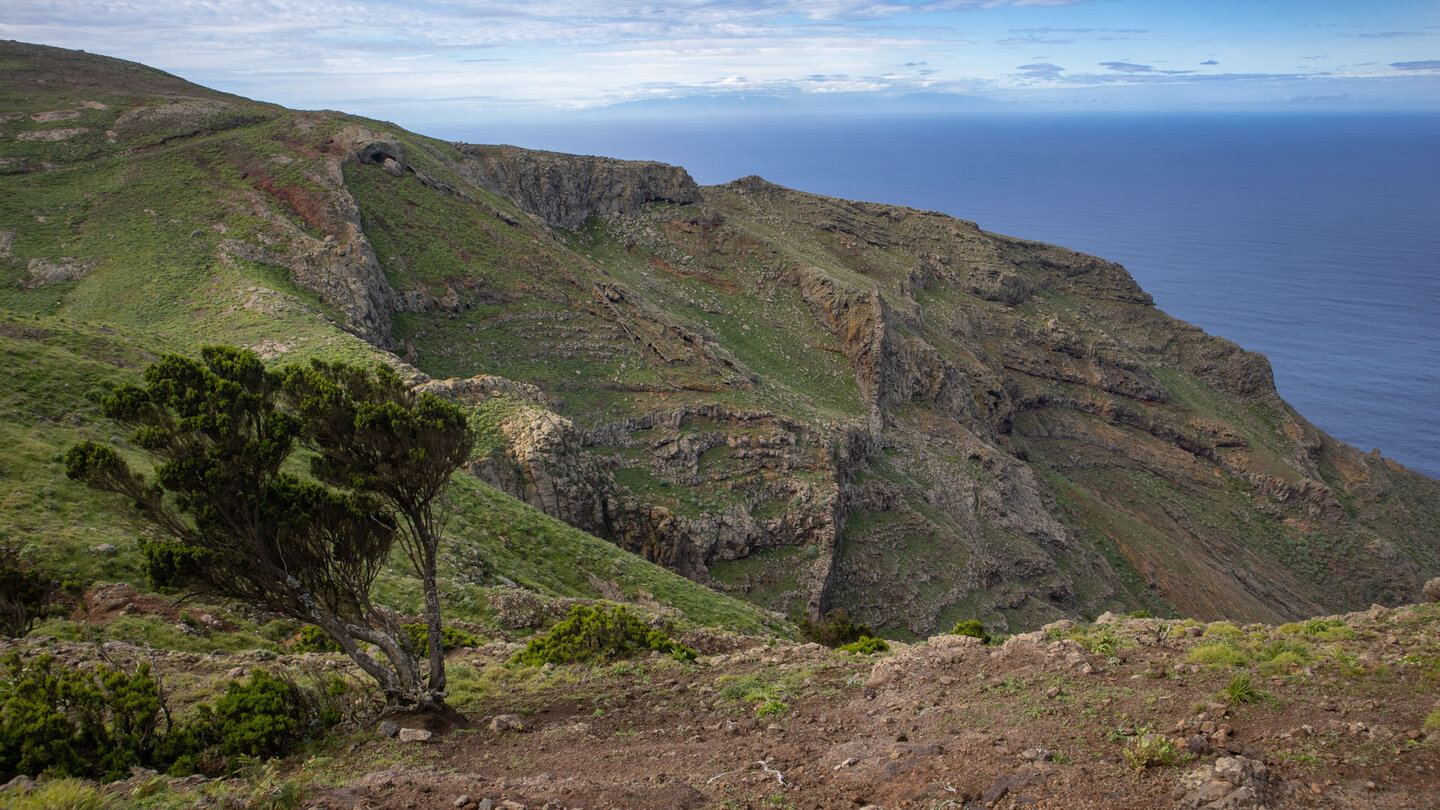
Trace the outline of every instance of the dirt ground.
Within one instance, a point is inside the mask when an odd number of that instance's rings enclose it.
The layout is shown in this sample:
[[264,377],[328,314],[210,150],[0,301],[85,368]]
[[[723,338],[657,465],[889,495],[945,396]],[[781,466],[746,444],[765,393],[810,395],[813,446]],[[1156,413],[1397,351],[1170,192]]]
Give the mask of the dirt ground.
[[[657,659],[603,666],[533,670],[466,715],[470,725],[415,743],[377,737],[353,744],[356,761],[392,755],[390,764],[335,787],[312,791],[305,806],[331,808],[524,808],[1119,808],[1189,807],[1440,808],[1440,733],[1423,729],[1440,685],[1440,609],[1432,605],[1346,617],[1353,639],[1313,642],[1294,632],[1294,644],[1311,644],[1306,663],[1274,666],[1254,679],[1257,700],[1233,704],[1222,696],[1238,667],[1189,662],[1195,647],[1217,642],[1205,627],[1127,619],[1110,626],[1120,648],[1100,655],[1071,640],[1032,634],[992,647],[961,636],[941,636],[876,657],[853,656],[812,645],[752,641],[742,650],[702,656],[698,665]],[[1176,753],[1176,762],[1142,766],[1126,756],[1146,744]],[[1235,628],[1260,656],[1270,639],[1288,640],[1273,628]],[[460,652],[455,662],[483,668],[501,664],[503,650]],[[409,755],[403,763],[392,760],[397,747]]]

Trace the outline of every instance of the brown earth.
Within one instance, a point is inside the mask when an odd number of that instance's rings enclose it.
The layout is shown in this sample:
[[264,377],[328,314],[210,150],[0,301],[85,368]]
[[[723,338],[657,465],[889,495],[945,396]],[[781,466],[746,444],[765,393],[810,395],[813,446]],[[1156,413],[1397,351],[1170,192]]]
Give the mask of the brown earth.
[[[1107,617],[1091,626],[1058,625],[987,647],[968,637],[942,635],[871,658],[784,641],[692,634],[684,639],[702,652],[695,665],[664,658],[539,669],[505,664],[518,645],[500,642],[451,654],[452,698],[466,722],[430,724],[436,734],[424,743],[386,739],[372,722],[279,765],[278,773],[304,786],[303,808],[390,808],[547,808],[1128,808],[1185,807],[1409,808],[1438,806],[1440,789],[1434,716],[1440,673],[1440,604],[1365,612],[1281,628]],[[1181,761],[1140,767],[1126,757],[1145,741],[1174,745]],[[161,667],[215,672],[236,661],[175,653]],[[198,806],[228,806],[217,784],[173,779],[176,790],[193,790]],[[1221,694],[1239,672],[1248,673],[1261,693],[1253,703],[1228,702]],[[277,667],[342,667],[339,657],[280,656]],[[1194,662],[1217,644],[1240,653],[1244,666]],[[390,717],[400,728],[426,726],[419,717]],[[143,775],[113,788],[123,792],[152,779]],[[61,655],[85,655],[85,645],[62,645]],[[1297,660],[1264,663],[1279,650]],[[248,795],[238,781],[229,795]]]

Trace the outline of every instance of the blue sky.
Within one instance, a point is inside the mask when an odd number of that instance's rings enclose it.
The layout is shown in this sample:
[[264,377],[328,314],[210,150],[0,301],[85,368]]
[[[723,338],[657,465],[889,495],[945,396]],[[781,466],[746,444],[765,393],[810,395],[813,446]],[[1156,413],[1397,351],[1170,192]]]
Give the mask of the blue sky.
[[421,129],[482,116],[504,121],[570,114],[640,116],[659,110],[733,114],[739,98],[792,110],[861,111],[887,105],[909,109],[974,104],[1031,110],[1290,108],[1440,110],[1440,3],[1435,0],[1195,0],[1189,3],[1160,0],[665,0],[533,0],[529,2],[333,0],[6,0],[0,10],[0,37],[77,48],[147,63],[212,87],[301,108],[335,108],[392,120]]

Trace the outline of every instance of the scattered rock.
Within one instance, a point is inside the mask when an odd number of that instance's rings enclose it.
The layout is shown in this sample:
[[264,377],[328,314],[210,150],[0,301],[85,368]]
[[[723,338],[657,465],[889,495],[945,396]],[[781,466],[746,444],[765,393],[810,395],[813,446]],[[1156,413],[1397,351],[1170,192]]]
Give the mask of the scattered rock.
[[434,733],[426,729],[404,728],[400,728],[398,734],[399,741],[404,743],[415,742],[422,742],[430,740]]
[[1219,758],[1215,763],[1194,770],[1181,778],[1180,783],[1172,795],[1182,807],[1198,808],[1203,807],[1217,810],[1264,806],[1270,798],[1271,786],[1267,767],[1260,761],[1241,756]]
[[513,731],[524,731],[526,727],[522,719],[519,715],[511,714],[502,714],[494,717],[489,724],[489,729],[494,732],[501,733]]
[[1423,587],[1423,596],[1425,601],[1431,603],[1440,602],[1440,577],[1436,577],[1427,581]]
[[384,737],[391,738],[396,737],[400,730],[399,725],[389,720],[385,720],[380,722],[376,729],[379,734]]

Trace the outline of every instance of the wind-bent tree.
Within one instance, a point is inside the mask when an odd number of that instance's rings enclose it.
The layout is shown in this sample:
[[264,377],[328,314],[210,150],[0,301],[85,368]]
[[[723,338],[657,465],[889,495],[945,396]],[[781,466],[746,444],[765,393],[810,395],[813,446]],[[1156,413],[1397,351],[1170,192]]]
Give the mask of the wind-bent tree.
[[429,393],[417,394],[387,366],[377,366],[373,372],[351,366],[313,361],[309,368],[287,366],[282,397],[302,421],[306,444],[316,452],[310,469],[317,478],[333,486],[349,489],[382,502],[397,516],[399,541],[422,585],[426,617],[430,692],[444,693],[445,679],[440,607],[436,578],[438,549],[443,539],[441,497],[453,472],[469,460],[475,438],[462,409]]
[[[131,441],[155,459],[154,483],[133,472],[114,449],[89,441],[75,446],[65,456],[67,475],[93,488],[122,494],[131,502],[132,516],[164,538],[144,545],[152,575],[245,601],[321,627],[380,686],[390,704],[443,708],[443,659],[439,680],[425,678],[402,628],[370,600],[371,588],[399,533],[396,508],[380,495],[359,487],[333,487],[281,470],[300,438],[322,448],[329,439],[304,433],[314,422],[279,407],[286,377],[302,377],[305,371],[293,366],[281,373],[266,370],[255,353],[227,347],[206,347],[200,361],[169,355],[145,371],[146,387],[122,386],[104,400],[105,415],[132,429]],[[411,474],[416,447],[422,456],[439,438],[428,431],[434,420],[404,420],[403,397],[356,404],[357,412],[373,406],[394,417],[368,421],[371,443],[385,449],[373,458],[378,468]],[[432,641],[439,638],[439,609],[432,575],[426,597]],[[457,464],[424,479],[427,488],[441,489]],[[356,380],[369,377],[366,372],[335,365]],[[380,647],[384,663],[365,651],[367,643]]]

